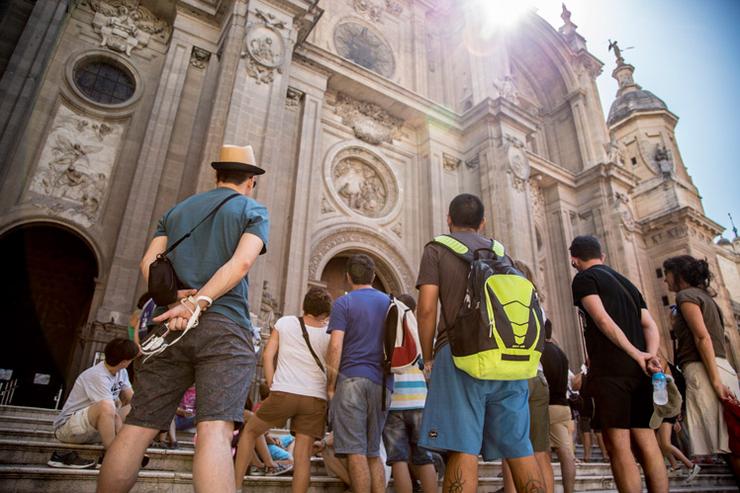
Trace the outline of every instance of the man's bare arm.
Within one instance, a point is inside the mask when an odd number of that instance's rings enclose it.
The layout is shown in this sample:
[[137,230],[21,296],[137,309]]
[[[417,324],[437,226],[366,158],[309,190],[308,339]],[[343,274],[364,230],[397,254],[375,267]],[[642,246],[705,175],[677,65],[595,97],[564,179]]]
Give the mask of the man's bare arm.
[[430,364],[433,360],[433,344],[437,319],[437,310],[439,290],[439,286],[431,284],[427,284],[419,286],[419,295],[417,307],[417,317],[420,341],[422,348],[422,355],[425,362]]
[[272,386],[275,369],[275,357],[278,353],[279,341],[279,334],[277,330],[273,328],[273,329],[263,351],[263,367],[265,379],[268,388]]
[[628,339],[620,327],[613,320],[604,307],[600,297],[595,294],[585,296],[581,299],[581,303],[599,329],[609,340],[626,353],[637,362],[644,371],[646,371],[646,363],[654,357],[649,353],[643,352],[636,348]]
[[656,323],[647,309],[643,308],[641,311],[641,323],[643,330],[646,343],[646,348],[647,352],[654,356],[657,356],[660,346],[660,334]]
[[336,389],[336,385],[338,373],[338,369],[341,359],[343,344],[344,331],[340,330],[333,330],[331,333],[328,351],[326,358],[327,384],[327,391],[329,399],[333,398],[334,393]]

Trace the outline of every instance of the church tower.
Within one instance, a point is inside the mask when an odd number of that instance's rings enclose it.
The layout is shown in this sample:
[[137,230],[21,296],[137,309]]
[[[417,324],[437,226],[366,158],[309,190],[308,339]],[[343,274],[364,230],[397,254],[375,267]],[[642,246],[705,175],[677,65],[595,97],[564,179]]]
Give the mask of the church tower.
[[[644,266],[643,288],[648,297],[653,298],[653,315],[664,330],[661,338],[664,350],[670,355],[670,338],[666,330],[670,327],[669,306],[674,300],[663,280],[662,264],[665,259],[677,255],[688,254],[698,258],[706,258],[713,273],[717,274],[718,301],[726,314],[732,313],[730,298],[721,278],[717,255],[718,248],[712,240],[723,231],[723,227],[705,216],[700,195],[683,161],[675,135],[678,118],[661,99],[635,82],[633,76],[635,66],[625,62],[618,44],[614,42],[610,46],[615,52],[617,65],[612,74],[619,84],[615,101],[611,105],[607,120],[611,140],[608,147],[609,158],[632,173],[635,185],[628,195],[619,197],[622,220],[638,227],[642,234],[642,245],[645,251],[641,261],[650,263]],[[737,331],[728,326],[727,331],[734,346],[738,348]]]

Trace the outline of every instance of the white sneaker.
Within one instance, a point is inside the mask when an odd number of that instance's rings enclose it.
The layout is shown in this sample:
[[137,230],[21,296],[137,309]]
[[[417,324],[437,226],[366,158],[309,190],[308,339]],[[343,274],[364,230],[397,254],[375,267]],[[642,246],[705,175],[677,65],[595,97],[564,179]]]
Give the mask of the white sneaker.
[[698,464],[694,464],[694,465],[688,473],[685,482],[691,482],[698,475],[701,470],[701,468]]

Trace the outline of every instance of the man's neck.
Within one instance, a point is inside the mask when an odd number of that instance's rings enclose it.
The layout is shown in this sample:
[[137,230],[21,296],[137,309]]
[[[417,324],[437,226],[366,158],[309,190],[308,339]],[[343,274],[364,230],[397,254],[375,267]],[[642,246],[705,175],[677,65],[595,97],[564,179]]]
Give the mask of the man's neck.
[[449,229],[451,233],[479,233],[479,230],[476,228],[472,228],[460,227],[452,225],[449,228]]
[[371,289],[374,287],[370,284],[351,284],[351,291],[353,291],[363,289]]
[[586,270],[596,265],[604,265],[604,264],[603,260],[599,259],[589,259],[591,260],[583,261],[582,266],[582,270]]
[[230,183],[221,182],[217,182],[216,187],[219,188],[227,188],[232,190],[243,195],[246,195],[244,190],[240,186]]
[[116,375],[117,371],[118,371],[117,366],[112,366],[107,363],[107,362],[104,362],[104,365],[108,372],[112,375]]

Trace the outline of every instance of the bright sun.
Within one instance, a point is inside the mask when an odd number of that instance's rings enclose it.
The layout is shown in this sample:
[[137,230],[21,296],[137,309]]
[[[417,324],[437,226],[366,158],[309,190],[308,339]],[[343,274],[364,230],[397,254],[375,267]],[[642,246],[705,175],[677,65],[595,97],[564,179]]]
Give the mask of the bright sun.
[[491,30],[499,28],[507,28],[513,25],[525,14],[533,8],[533,1],[523,0],[474,0],[475,7],[481,10],[481,20],[485,27]]

